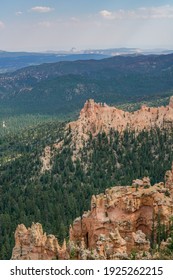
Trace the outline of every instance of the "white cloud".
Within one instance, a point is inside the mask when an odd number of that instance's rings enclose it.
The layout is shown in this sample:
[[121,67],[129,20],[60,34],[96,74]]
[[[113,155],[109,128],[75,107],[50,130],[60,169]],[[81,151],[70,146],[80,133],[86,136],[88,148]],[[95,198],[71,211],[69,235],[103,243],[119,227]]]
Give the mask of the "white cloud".
[[103,10],[99,12],[102,17],[108,19],[113,19],[114,18],[113,13],[107,10]]
[[6,26],[5,25],[1,20],[0,22],[0,29],[2,29]]
[[43,6],[34,6],[36,7],[32,7],[31,10],[32,12],[41,13],[48,13],[53,11],[54,9],[54,8]]
[[19,16],[23,14],[23,12],[22,11],[18,11],[15,13],[17,17],[18,16]]
[[161,19],[162,18],[173,18],[173,6],[168,5],[164,5],[166,6],[154,7],[149,10],[148,11],[150,17],[151,15],[151,18]]
[[137,9],[131,10],[122,10],[113,11],[103,10],[98,13],[105,19],[113,20],[134,19],[172,19],[173,17],[173,5],[163,5],[165,6],[151,7],[142,7]]

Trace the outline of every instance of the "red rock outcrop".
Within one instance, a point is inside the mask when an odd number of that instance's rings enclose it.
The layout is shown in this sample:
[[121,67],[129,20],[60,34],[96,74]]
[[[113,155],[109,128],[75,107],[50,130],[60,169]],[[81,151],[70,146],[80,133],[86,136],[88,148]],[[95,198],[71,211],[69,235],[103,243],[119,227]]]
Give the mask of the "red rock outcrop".
[[94,100],[90,99],[86,102],[83,108],[80,113],[80,116],[78,120],[70,123],[66,126],[71,128],[73,138],[73,142],[76,146],[78,150],[83,147],[83,143],[89,139],[90,134],[96,136],[100,132],[104,132],[108,133],[112,129],[122,132],[127,128],[134,131],[139,132],[143,130],[148,130],[154,127],[173,127],[173,97],[171,97],[169,105],[165,107],[163,106],[156,108],[143,105],[140,110],[133,112],[126,112],[117,108],[108,106],[104,103],[95,103]]
[[173,96],[170,97],[169,107],[173,108]]
[[15,233],[15,246],[13,250],[12,259],[66,259],[70,258],[83,259],[126,259],[134,252],[138,253],[139,258],[143,258],[143,254],[148,258],[152,258],[149,254],[150,244],[152,233],[155,239],[158,227],[158,219],[162,225],[163,223],[168,232],[169,230],[170,219],[173,215],[173,165],[171,170],[166,172],[165,179],[165,183],[159,183],[151,186],[149,178],[145,177],[142,181],[138,179],[133,181],[132,186],[117,186],[106,190],[104,194],[93,195],[91,201],[91,210],[84,213],[82,217],[77,218],[70,227],[70,239],[67,247],[65,242],[61,248],[55,236],[43,234],[42,228],[40,224],[34,224],[28,229],[23,225],[19,225]]
[[172,164],[172,169],[167,171],[165,175],[165,186],[168,190],[169,189],[170,192],[173,197],[173,162]]
[[[150,247],[150,241],[153,225],[153,221],[155,221],[154,227],[156,232],[158,216],[160,217],[160,222],[168,226],[170,217],[173,213],[173,197],[166,194],[170,190],[165,187],[164,183],[160,183],[153,186],[150,186],[145,177],[142,185],[142,180],[136,180],[133,182],[133,186],[124,187],[120,186],[107,189],[104,194],[93,196],[91,202],[91,211],[85,212],[82,217],[75,220],[70,230],[70,240],[77,244],[84,240],[87,248],[91,249],[96,247],[99,255],[101,251],[105,258],[115,258],[117,254],[125,254],[129,255],[133,250],[140,251],[148,251]],[[98,242],[101,249],[98,249]]]
[[47,171],[51,170],[51,156],[52,158],[51,152],[51,148],[50,146],[46,146],[44,150],[44,152],[42,156],[41,155],[40,159],[42,163],[41,173],[45,173],[43,172]]
[[12,259],[17,260],[41,260],[64,259],[68,259],[69,257],[68,253],[67,252],[66,244],[65,240],[61,248],[58,242],[54,235],[46,235],[43,231],[41,224],[37,223],[35,224],[33,223],[31,227],[27,229],[23,224],[19,225],[18,226],[15,232],[15,246],[12,253]]

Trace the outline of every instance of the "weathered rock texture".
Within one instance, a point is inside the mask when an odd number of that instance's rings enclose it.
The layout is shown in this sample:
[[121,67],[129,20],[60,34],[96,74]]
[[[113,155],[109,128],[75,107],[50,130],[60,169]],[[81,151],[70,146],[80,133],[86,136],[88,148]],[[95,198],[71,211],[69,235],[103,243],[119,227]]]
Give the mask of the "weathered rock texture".
[[15,233],[15,246],[13,250],[12,259],[66,259],[71,257],[79,259],[126,259],[135,251],[141,259],[143,255],[150,259],[149,252],[152,232],[156,234],[159,220],[160,224],[164,224],[167,229],[169,228],[170,219],[173,215],[173,166],[171,170],[166,172],[164,183],[159,183],[151,186],[148,176],[141,180],[134,180],[131,186],[118,186],[106,190],[104,194],[93,195],[91,201],[91,210],[84,213],[82,217],[77,218],[70,227],[70,239],[67,248],[65,243],[60,247],[56,238],[52,235],[43,234],[42,228],[40,224],[33,224],[31,228],[27,229],[24,225],[19,225]]
[[83,143],[88,140],[90,135],[95,136],[100,132],[104,132],[109,133],[110,129],[113,129],[122,132],[126,129],[132,130],[138,132],[144,130],[148,130],[155,127],[173,127],[173,97],[171,97],[169,105],[165,107],[163,106],[156,108],[152,107],[142,106],[141,109],[134,112],[126,112],[117,108],[108,106],[104,103],[96,103],[91,99],[86,102],[83,109],[81,110],[79,119],[66,125],[71,128],[72,133],[73,137],[73,143],[75,143],[78,150],[83,147]]
[[63,259],[67,259],[69,258],[66,247],[66,243],[65,240],[62,246],[62,247],[58,244],[58,240],[56,239],[54,235],[46,235],[43,231],[41,224],[37,223],[35,224],[33,223],[31,227],[27,229],[23,224],[19,225],[18,226],[15,233],[15,246],[12,253],[12,259],[17,260],[42,260]]
[[[45,171],[49,171],[53,168],[52,167],[51,161],[54,155],[54,151],[50,146],[46,146],[44,149],[44,151],[41,157],[40,158],[41,163],[42,165],[41,169],[41,173],[45,173]],[[53,148],[58,149],[58,150],[62,148],[64,143],[63,139],[62,141],[61,141],[57,143],[53,144]]]
[[169,189],[170,192],[172,197],[173,197],[173,162],[172,165],[172,169],[167,171],[165,175],[165,186],[168,190]]
[[70,230],[70,240],[79,245],[84,240],[87,248],[91,249],[96,248],[99,254],[100,254],[106,258],[114,258],[118,255],[130,254],[133,250],[147,252],[150,247],[150,240],[153,228],[153,220],[154,222],[155,233],[156,231],[158,216],[161,224],[162,222],[167,228],[169,225],[171,215],[173,215],[173,196],[171,195],[173,186],[173,170],[167,172],[165,184],[161,183],[151,186],[149,179],[145,177],[143,180],[134,180],[132,186],[123,187],[121,186],[107,189],[104,194],[93,196],[91,202],[91,211],[85,212],[82,217],[75,220]]
[[[98,259],[104,259],[127,258],[134,249],[140,254],[149,251],[152,231],[156,232],[158,217],[163,224],[168,228],[170,218],[173,214],[173,165],[171,170],[166,172],[165,177],[165,183],[161,183],[151,186],[149,178],[146,177],[141,180],[137,179],[132,182],[132,186],[123,187],[119,186],[106,190],[104,194],[93,196],[91,202],[91,210],[84,213],[82,217],[76,219],[70,229],[70,238],[68,247],[65,242],[61,248],[57,240],[53,235],[44,235],[41,224],[34,224],[28,229],[23,225],[18,226],[15,233],[15,246],[13,250],[12,259],[64,259],[72,257],[80,259],[85,259],[89,258]],[[94,136],[103,131],[107,133],[112,129],[122,132],[127,128],[137,132],[155,127],[172,127],[173,123],[173,97],[171,97],[169,105],[165,107],[155,108],[151,108],[144,106],[139,110],[132,113],[126,112],[113,107],[110,107],[105,104],[98,104],[91,100],[87,101],[80,113],[80,117],[77,121],[67,124],[68,131],[71,131],[72,139],[76,146],[76,151],[83,147],[85,141],[87,141],[91,134]],[[52,168],[50,163],[52,154],[50,147],[46,147],[43,155],[41,159],[43,164],[42,171],[43,172]],[[63,147],[63,141],[54,145],[54,148],[59,149]]]
[[51,153],[51,149],[50,146],[46,146],[44,150],[44,152],[42,156],[41,155],[40,159],[42,163],[41,173],[45,173],[43,172],[48,171],[51,169],[51,155],[52,157]]

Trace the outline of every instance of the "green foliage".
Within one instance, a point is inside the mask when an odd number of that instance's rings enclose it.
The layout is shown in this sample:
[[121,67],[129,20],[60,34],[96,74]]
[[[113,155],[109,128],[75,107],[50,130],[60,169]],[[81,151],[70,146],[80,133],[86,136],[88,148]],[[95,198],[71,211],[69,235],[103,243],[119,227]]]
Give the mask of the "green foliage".
[[168,248],[172,253],[173,255],[173,216],[171,216],[170,219],[170,230],[169,228],[170,232],[170,235],[169,238],[170,236],[169,241]]
[[166,196],[170,197],[170,193],[167,189],[165,192],[165,196]]
[[76,250],[73,246],[70,251],[70,259],[72,260],[76,259]]
[[127,109],[132,110],[138,107],[142,103],[147,102],[153,105],[164,105],[167,97],[171,96],[173,91],[173,81],[172,54],[161,56],[119,56],[99,61],[93,60],[86,61],[64,62],[48,64],[43,64],[38,66],[34,66],[22,69],[15,72],[0,76],[0,82],[1,106],[0,115],[3,109],[3,114],[26,114],[47,114],[60,116],[69,114],[68,117],[75,114],[83,105],[87,99],[92,98],[96,101],[119,105]]
[[149,185],[145,185],[144,188],[144,189],[148,189],[150,186]]
[[[173,130],[168,131],[156,129],[149,132],[142,132],[137,136],[132,132],[125,131],[124,136],[115,131],[110,131],[110,135],[101,132],[96,138],[91,137],[88,143],[81,152],[79,159],[73,162],[72,157],[73,152],[71,146],[71,130],[68,131],[68,135],[64,136],[64,125],[55,121],[51,121],[29,129],[23,130],[17,134],[10,133],[0,138],[0,169],[1,173],[0,184],[0,259],[9,259],[11,256],[11,251],[14,245],[14,231],[19,223],[23,223],[27,226],[30,226],[32,222],[40,222],[47,233],[51,233],[56,235],[58,239],[62,242],[64,238],[68,238],[68,232],[69,226],[75,218],[82,215],[83,211],[90,209],[90,201],[92,194],[97,194],[102,192],[108,187],[119,185],[129,185],[134,178],[141,178],[147,173],[150,177],[152,183],[163,181],[165,171],[170,169],[173,158],[172,144],[173,138]],[[53,153],[52,160],[52,170],[44,173],[40,173],[41,167],[40,155],[42,155],[44,148],[49,145]],[[65,143],[61,153],[53,147],[53,143],[61,140],[65,138]]]
[[[44,123],[49,123],[58,120],[60,120],[61,119],[55,116],[45,115],[34,114],[36,115],[27,114],[29,115],[25,114],[24,115],[6,116],[0,117],[0,137],[4,137],[5,135],[9,135],[12,133],[17,134],[15,133],[20,133],[25,129],[31,128],[35,127]],[[6,127],[3,127],[3,122],[4,122]]]
[[137,252],[134,248],[131,252],[130,259],[132,260],[136,260]]
[[161,249],[160,251],[160,246],[162,241],[166,241],[169,236],[170,238],[170,232],[164,223],[165,222],[161,223],[161,214],[159,210],[157,217],[156,222],[154,216],[154,211],[153,214],[152,228],[150,241],[152,254],[153,254],[157,251],[158,253],[158,250],[161,255],[164,253]]

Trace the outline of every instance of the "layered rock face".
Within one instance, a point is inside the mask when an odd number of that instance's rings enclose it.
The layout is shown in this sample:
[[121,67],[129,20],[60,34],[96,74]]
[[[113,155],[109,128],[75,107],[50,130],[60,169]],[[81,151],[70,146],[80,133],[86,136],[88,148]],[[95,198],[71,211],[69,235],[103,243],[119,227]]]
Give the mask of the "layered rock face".
[[72,257],[78,259],[127,259],[133,252],[137,252],[139,258],[143,258],[144,254],[146,258],[152,258],[149,254],[150,244],[152,233],[155,239],[158,227],[158,220],[169,232],[169,227],[170,219],[173,215],[173,166],[171,170],[166,172],[165,181],[151,186],[150,181],[148,177],[143,178],[143,181],[138,179],[133,181],[131,186],[117,186],[106,190],[104,194],[93,195],[91,201],[91,210],[84,213],[82,217],[77,218],[70,227],[70,238],[67,247],[65,241],[61,248],[55,236],[43,234],[42,228],[40,224],[34,224],[28,229],[23,225],[19,225],[15,233],[15,246],[13,250],[12,259],[68,259]]
[[160,218],[160,223],[168,227],[170,221],[169,220],[173,212],[173,197],[170,193],[173,186],[173,179],[169,185],[161,183],[151,186],[148,178],[144,178],[143,180],[134,180],[132,186],[123,187],[121,186],[111,188],[106,190],[104,194],[93,196],[91,202],[91,211],[85,212],[82,217],[75,220],[70,230],[70,240],[74,242],[76,245],[85,242],[85,247],[91,249],[95,247],[99,255],[106,259],[113,259],[119,256],[127,256],[134,250],[137,252],[148,252],[150,247],[150,242],[152,230],[156,232],[158,217]]
[[66,126],[71,127],[74,143],[76,143],[78,149],[83,146],[83,141],[87,141],[89,137],[90,133],[95,136],[100,132],[104,132],[108,133],[112,129],[122,132],[127,128],[134,131],[139,132],[143,130],[148,130],[154,127],[173,127],[173,97],[171,97],[169,105],[165,107],[163,106],[156,108],[152,107],[142,106],[141,109],[131,113],[109,106],[104,103],[96,103],[91,99],[86,102],[83,109],[81,110],[79,120],[70,123]]
[[18,226],[15,233],[15,246],[12,253],[12,259],[15,260],[41,260],[64,259],[68,259],[69,257],[67,251],[66,244],[65,240],[63,246],[61,247],[58,242],[54,235],[46,235],[43,231],[41,224],[37,223],[35,224],[33,223],[31,227],[27,229],[23,224],[19,225]]

